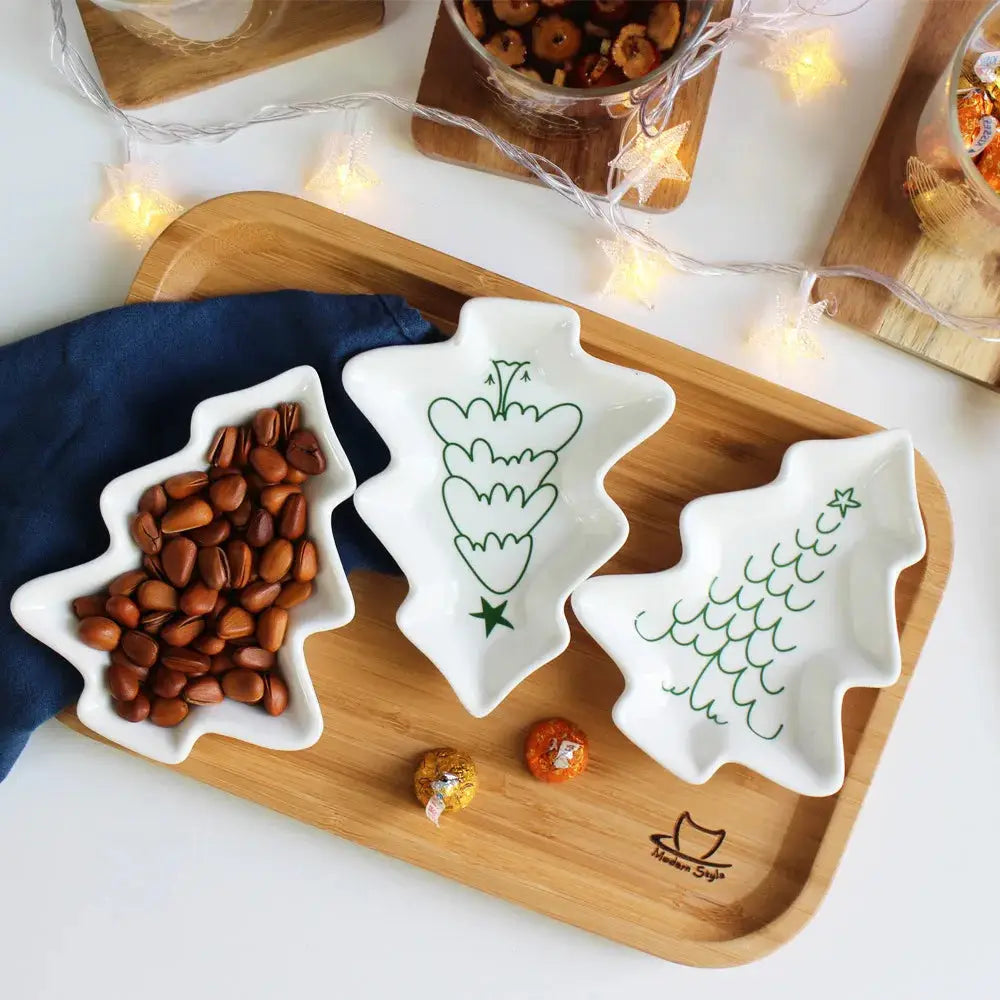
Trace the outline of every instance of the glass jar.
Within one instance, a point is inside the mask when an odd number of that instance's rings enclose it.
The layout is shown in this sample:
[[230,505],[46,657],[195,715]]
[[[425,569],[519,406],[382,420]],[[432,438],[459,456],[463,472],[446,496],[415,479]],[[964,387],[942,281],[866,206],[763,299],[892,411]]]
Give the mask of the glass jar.
[[[1000,194],[987,182],[967,148],[960,126],[958,111],[958,99],[968,88],[983,86],[975,71],[976,62],[985,53],[997,52],[1000,62],[1000,0],[986,9],[965,35],[932,91],[919,120],[916,139],[917,156],[910,159],[907,168],[907,188],[925,234],[937,244],[962,255],[979,257],[1000,250]],[[989,146],[1000,153],[999,133]],[[995,93],[1000,97],[1000,75],[998,71]],[[1000,103],[992,111],[993,117],[1000,118]]]
[[144,41],[175,52],[192,53],[227,49],[267,28],[273,27],[287,0],[93,0],[97,5],[110,13],[128,30]]
[[661,80],[703,33],[711,15],[715,0],[687,0],[681,33],[671,54],[649,74],[614,87],[577,88],[553,85],[527,77],[508,66],[495,56],[475,37],[462,16],[460,0],[445,0],[444,6],[456,31],[471,54],[473,70],[481,85],[486,87],[509,121],[522,131],[534,135],[563,135],[584,134],[598,129],[611,117],[619,117],[629,110],[631,94]]

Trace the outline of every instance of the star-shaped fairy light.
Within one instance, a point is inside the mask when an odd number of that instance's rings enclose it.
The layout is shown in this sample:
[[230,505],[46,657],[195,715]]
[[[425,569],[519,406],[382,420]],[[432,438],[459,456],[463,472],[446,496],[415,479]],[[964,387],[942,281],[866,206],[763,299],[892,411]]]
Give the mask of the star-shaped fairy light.
[[670,267],[663,256],[643,249],[623,237],[612,240],[598,239],[598,244],[613,266],[603,289],[603,295],[618,295],[633,299],[652,310],[662,279]]
[[478,718],[491,713],[516,685],[564,650],[571,638],[565,610],[566,597],[622,546],[627,532],[627,520],[602,487],[604,471],[668,420],[675,404],[672,389],[658,377],[599,360],[580,347],[580,316],[566,305],[475,297],[462,306],[457,332],[443,343],[389,347],[352,357],[342,373],[345,390],[388,445],[391,459],[385,471],[367,480],[354,495],[356,510],[406,575],[410,590],[395,615],[398,628],[442,673],[467,711]]
[[623,182],[628,182],[628,187],[636,189],[640,203],[645,203],[663,180],[690,181],[690,176],[678,158],[678,152],[688,132],[690,122],[684,122],[663,131],[651,138],[640,131],[624,150],[610,163],[623,174]]
[[158,189],[155,167],[131,161],[120,168],[105,166],[106,176],[112,194],[95,212],[91,221],[115,227],[140,247],[152,241],[175,219],[183,213],[185,209]]
[[845,81],[832,55],[832,31],[828,28],[794,32],[774,40],[770,51],[763,63],[764,67],[785,74],[797,103],[802,104],[827,87],[841,85]]
[[305,188],[327,204],[342,205],[380,183],[378,178],[364,163],[372,136],[371,129],[355,134],[333,136],[328,140],[322,164],[306,183]]
[[848,509],[856,509],[861,507],[861,503],[854,498],[854,488],[850,487],[845,490],[834,488],[834,496],[833,500],[829,501],[826,506],[830,508],[838,509],[842,517],[846,516]]
[[615,724],[633,743],[685,782],[701,784],[726,763],[738,763],[802,795],[823,796],[836,792],[844,780],[844,753],[840,711],[844,690],[853,687],[887,687],[899,679],[900,659],[893,596],[899,572],[924,556],[925,539],[914,479],[912,443],[906,431],[892,430],[847,439],[802,441],[787,450],[777,479],[756,489],[696,498],[680,514],[682,558],[663,572],[594,576],[572,592],[572,607],[579,621],[625,675],[625,691],[612,710]]
[[775,312],[772,321],[761,325],[752,331],[747,339],[749,343],[765,350],[793,360],[802,359],[821,360],[824,355],[814,332],[820,320],[827,311],[828,302],[824,300],[807,304],[794,315],[789,308],[786,300],[780,293],[776,299]]

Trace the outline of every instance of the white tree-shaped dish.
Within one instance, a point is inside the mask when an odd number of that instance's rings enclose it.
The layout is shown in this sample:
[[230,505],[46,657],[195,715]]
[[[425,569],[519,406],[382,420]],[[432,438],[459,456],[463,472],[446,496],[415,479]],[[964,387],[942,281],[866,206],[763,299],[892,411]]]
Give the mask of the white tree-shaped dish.
[[569,593],[617,551],[627,538],[627,520],[604,490],[603,479],[611,465],[670,418],[675,400],[670,386],[654,376],[597,360],[581,349],[579,316],[566,306],[499,299],[475,299],[463,306],[456,334],[443,344],[382,348],[351,359],[344,372],[345,388],[391,448],[389,468],[357,489],[355,506],[406,574],[411,588],[396,617],[400,629],[444,674],[467,710],[477,717],[489,713],[525,677],[566,648],[570,636],[564,606]]
[[[354,617],[354,602],[332,535],[331,518],[334,508],[350,496],[356,485],[353,471],[331,424],[317,371],[304,365],[246,389],[204,400],[192,412],[190,441],[180,452],[115,478],[101,491],[100,508],[110,536],[109,549],[93,561],[29,581],[16,591],[11,602],[12,615],[21,627],[70,661],[84,677],[84,687],[77,704],[77,716],[92,731],[131,750],[164,763],[175,764],[185,759],[201,734],[218,733],[271,749],[296,750],[313,745],[323,732],[323,718],[303,654],[303,642],[313,632],[341,627]],[[271,718],[261,708],[231,701],[195,708],[179,726],[165,730],[148,722],[134,724],[121,719],[114,710],[104,679],[109,655],[80,643],[70,602],[78,596],[101,591],[116,575],[138,566],[142,557],[129,536],[128,522],[144,489],[175,474],[204,468],[210,443],[218,427],[246,423],[258,410],[281,402],[298,402],[302,409],[302,423],[319,436],[328,462],[324,474],[309,478],[302,488],[309,502],[308,534],[317,545],[320,568],[311,598],[291,610],[285,641],[278,655],[278,665],[289,688],[289,706],[283,715]]]
[[924,556],[925,537],[917,499],[912,445],[905,431],[887,431],[853,439],[801,442],[787,450],[778,479],[758,489],[700,498],[687,505],[679,518],[683,555],[679,565],[660,573],[593,578],[573,593],[574,613],[625,674],[626,690],[614,707],[614,723],[639,747],[686,782],[703,783],[725,762],[738,762],[795,791],[811,795],[830,795],[841,787],[845,773],[840,704],[848,687],[887,687],[897,681],[901,667],[894,603],[898,573]]

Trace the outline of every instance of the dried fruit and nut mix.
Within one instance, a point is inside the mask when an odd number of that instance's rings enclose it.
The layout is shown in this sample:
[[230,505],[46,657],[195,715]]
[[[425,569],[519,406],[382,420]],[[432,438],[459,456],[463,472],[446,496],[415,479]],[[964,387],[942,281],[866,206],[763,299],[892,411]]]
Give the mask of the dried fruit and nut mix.
[[130,570],[113,579],[104,593],[77,598],[73,603],[82,642],[111,654],[106,680],[118,714],[126,720],[174,727],[186,717],[191,707],[219,703],[225,698],[262,706],[269,715],[279,716],[288,705],[288,687],[275,667],[276,655],[284,640],[291,608],[310,597],[319,566],[316,546],[306,535],[308,506],[301,487],[308,477],[324,472],[326,461],[315,433],[299,427],[300,405],[287,402],[258,412],[249,426],[220,428],[208,450],[209,469],[179,474],[145,490],[130,524],[131,536],[144,555],[141,569]]
[[654,3],[643,0],[471,0],[457,0],[469,31],[494,55],[506,65],[535,80],[561,86],[580,88],[617,86],[639,78],[654,70],[676,47],[684,20],[684,4],[670,0]]

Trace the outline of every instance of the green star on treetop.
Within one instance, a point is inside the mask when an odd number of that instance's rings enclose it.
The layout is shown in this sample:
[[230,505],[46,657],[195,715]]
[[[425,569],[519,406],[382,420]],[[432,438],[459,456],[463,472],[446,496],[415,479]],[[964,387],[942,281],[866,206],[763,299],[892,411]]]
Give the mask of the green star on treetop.
[[835,494],[834,499],[827,504],[828,508],[839,508],[842,517],[846,516],[847,509],[861,508],[861,504],[854,497],[854,488],[852,487],[842,491],[835,488]]
[[513,629],[513,625],[504,617],[503,613],[508,602],[506,600],[494,608],[486,599],[481,597],[482,611],[470,613],[471,617],[478,618],[483,621],[487,638],[495,627],[502,626]]

